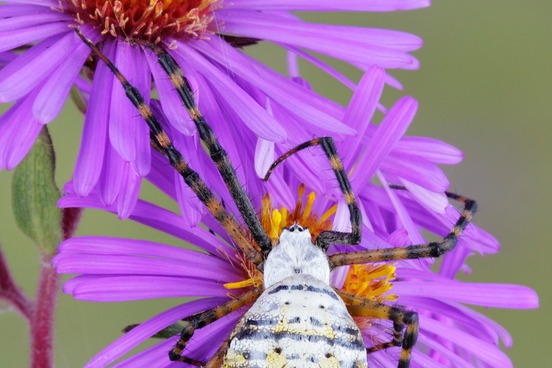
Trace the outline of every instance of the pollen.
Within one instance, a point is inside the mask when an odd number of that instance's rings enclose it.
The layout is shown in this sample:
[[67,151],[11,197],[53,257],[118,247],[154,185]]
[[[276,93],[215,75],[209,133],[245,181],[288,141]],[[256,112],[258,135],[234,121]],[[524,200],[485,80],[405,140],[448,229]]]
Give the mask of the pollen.
[[304,201],[305,197],[305,189],[304,185],[300,185],[298,189],[298,198],[295,207],[291,210],[284,207],[277,208],[273,208],[271,199],[269,195],[265,195],[262,202],[261,223],[264,229],[269,236],[273,245],[277,244],[280,235],[284,228],[296,223],[304,227],[308,228],[314,240],[321,232],[332,228],[331,216],[336,213],[336,205],[332,206],[320,215],[313,212],[313,207],[316,200],[316,193],[310,192],[306,197],[306,201]]
[[[394,301],[398,299],[398,295],[389,293],[392,287],[391,281],[395,279],[395,273],[396,267],[392,264],[383,263],[385,264],[371,264],[351,265],[344,283],[342,290],[348,293],[381,303],[385,301]],[[354,317],[355,322],[361,330],[369,329],[372,325],[374,319],[370,317]]]
[[99,28],[102,34],[108,34],[128,40],[138,39],[139,40],[157,43],[167,36],[182,38],[205,38],[214,31],[211,27],[213,22],[213,11],[219,7],[221,0],[66,0],[68,7],[63,9],[75,14],[76,19],[79,24],[90,23]]
[[398,300],[398,296],[394,294],[388,294],[392,287],[391,281],[395,278],[395,273],[396,267],[392,264],[375,264],[351,265],[350,267],[342,290],[349,293],[379,302]]
[[[254,264],[248,260],[244,254],[238,253],[237,257],[239,264],[236,266],[244,271],[245,279],[235,282],[227,283],[223,285],[226,289],[232,290],[233,289],[237,289],[257,287],[263,285],[263,275],[259,272]],[[233,297],[230,293],[228,296]]]

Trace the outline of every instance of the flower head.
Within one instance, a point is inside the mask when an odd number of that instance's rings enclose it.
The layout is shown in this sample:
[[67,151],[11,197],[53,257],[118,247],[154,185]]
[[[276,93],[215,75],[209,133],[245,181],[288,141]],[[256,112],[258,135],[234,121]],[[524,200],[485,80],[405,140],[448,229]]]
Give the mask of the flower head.
[[[131,219],[168,233],[203,250],[199,252],[151,242],[103,237],[75,238],[64,242],[54,263],[58,272],[79,274],[63,287],[77,299],[103,302],[157,298],[197,296],[203,299],[179,305],[140,324],[94,357],[87,366],[98,367],[111,364],[140,343],[185,317],[221,304],[261,281],[257,269],[251,266],[220,226],[208,213],[199,218],[205,226],[192,227],[178,215],[140,199],[130,215]],[[356,246],[333,245],[328,253],[399,247],[406,245],[426,243],[423,229],[442,237],[449,232],[459,215],[457,210],[447,202],[444,192],[448,184],[436,163],[457,163],[461,156],[459,151],[442,142],[426,138],[403,136],[415,113],[416,103],[412,98],[404,98],[388,109],[379,125],[373,124],[371,114],[375,110],[383,84],[383,75],[380,69],[372,68],[361,82],[345,115],[365,118],[358,119],[355,129],[364,132],[359,138],[337,143],[363,213],[362,242]],[[334,288],[384,303],[404,305],[420,315],[420,330],[418,342],[413,351],[411,367],[429,366],[444,367],[457,366],[506,367],[512,365],[498,345],[501,339],[508,348],[512,338],[497,324],[464,304],[509,308],[535,308],[538,302],[534,292],[523,286],[469,283],[455,280],[455,275],[464,265],[466,257],[474,252],[489,253],[498,251],[498,244],[493,237],[471,224],[466,229],[455,250],[445,255],[440,267],[434,272],[431,268],[432,259],[409,260],[337,268],[331,273]],[[266,232],[275,239],[285,224],[296,222],[313,227],[313,234],[329,228],[345,231],[350,227],[348,210],[335,183],[327,161],[313,149],[292,157],[276,170],[267,185],[261,183],[245,169],[249,193],[259,213]],[[197,331],[185,350],[186,356],[205,362],[213,355],[247,308],[241,308],[225,318]],[[178,338],[172,337],[143,352],[121,362],[117,366],[148,366],[152,361],[158,366],[170,366],[167,354]],[[363,317],[356,319],[368,348],[388,339],[393,330],[391,321]],[[94,191],[88,198],[78,197],[69,184],[60,205],[64,207],[91,207],[116,212],[116,206],[107,206]],[[235,212],[235,206],[212,165],[201,165],[204,178],[230,210]],[[159,188],[176,199],[178,189],[160,165],[148,177]],[[400,348],[391,348],[368,355],[369,363],[392,367],[397,362]],[[255,149],[245,143],[254,138],[251,133],[239,137],[242,149]],[[196,152],[189,144],[182,147],[185,156]],[[408,190],[395,190],[389,185],[399,183]],[[204,155],[195,155],[199,163]]]
[[[202,110],[219,136],[230,125],[235,132],[252,131],[258,136],[262,145],[294,141],[288,134],[288,124],[298,124],[303,135],[324,134],[350,135],[356,131],[342,123],[343,109],[304,86],[280,75],[234,48],[264,40],[274,43],[329,70],[320,60],[303,51],[307,50],[343,60],[362,69],[374,64],[387,68],[416,69],[418,61],[408,53],[420,46],[420,38],[401,32],[321,24],[308,24],[289,12],[297,10],[316,11],[387,11],[411,9],[427,6],[428,0],[407,1],[403,0],[367,2],[363,5],[357,1],[311,1],[187,0],[163,1],[87,0],[6,1],[2,6],[2,28],[10,31],[0,34],[0,52],[7,52],[14,56],[0,72],[0,102],[15,102],[0,119],[0,168],[12,169],[23,158],[43,125],[52,122],[60,111],[73,85],[77,86],[87,107],[80,150],[76,163],[73,180],[75,192],[84,197],[97,188],[105,204],[117,203],[119,217],[128,217],[137,199],[141,180],[151,169],[148,130],[105,65],[89,59],[89,50],[72,30],[78,26],[92,41],[101,45],[104,52],[149,101],[151,88],[155,86],[161,101],[161,107],[176,135],[192,136],[195,128],[154,56],[136,44],[135,40],[156,43],[170,52],[184,71]],[[226,111],[220,119],[216,111]]]

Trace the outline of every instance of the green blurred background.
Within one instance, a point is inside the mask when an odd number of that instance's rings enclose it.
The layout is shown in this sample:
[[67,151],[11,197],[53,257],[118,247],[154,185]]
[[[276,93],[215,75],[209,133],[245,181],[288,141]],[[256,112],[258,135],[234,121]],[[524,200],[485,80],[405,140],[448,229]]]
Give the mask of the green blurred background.
[[[460,166],[444,168],[452,183],[451,189],[479,200],[481,209],[476,218],[477,224],[493,234],[501,241],[502,250],[499,255],[469,258],[473,273],[464,277],[468,281],[523,284],[534,288],[540,295],[541,309],[526,311],[489,309],[485,313],[506,327],[514,337],[514,345],[508,352],[516,367],[545,367],[551,365],[546,353],[549,330],[552,326],[549,289],[552,276],[552,247],[548,244],[552,195],[549,188],[552,177],[551,163],[552,117],[550,110],[552,39],[552,2],[548,0],[518,1],[510,0],[466,1],[438,1],[430,8],[412,12],[381,14],[342,14],[302,15],[308,20],[404,30],[421,36],[425,42],[423,49],[416,53],[422,64],[420,71],[393,72],[404,84],[405,92],[420,100],[420,109],[408,134],[436,137],[455,145],[465,152],[465,160]],[[78,367],[120,335],[120,328],[130,323],[141,321],[179,302],[175,300],[112,304],[78,302],[62,294],[57,315],[55,348],[57,367]],[[0,177],[0,205],[4,210],[0,218],[0,242],[17,280],[28,294],[34,294],[39,260],[35,247],[15,227],[10,208],[11,202],[10,191],[11,173],[1,172]],[[57,181],[61,185],[70,178],[81,129],[81,118],[68,103],[61,120],[50,125],[58,156]],[[12,311],[0,308],[1,341],[0,346],[0,367],[25,367],[28,363],[28,331],[21,317]],[[85,213],[79,234],[97,234],[147,238],[175,244],[175,240],[129,223],[119,223],[114,217],[96,212]],[[303,65],[302,70],[315,89],[345,105],[351,93],[322,74]],[[265,45],[260,45],[249,52],[280,69],[283,54]],[[360,76],[359,72],[347,68],[344,72],[356,81]],[[153,194],[152,188],[145,188],[148,196]],[[159,198],[166,205],[167,199]]]

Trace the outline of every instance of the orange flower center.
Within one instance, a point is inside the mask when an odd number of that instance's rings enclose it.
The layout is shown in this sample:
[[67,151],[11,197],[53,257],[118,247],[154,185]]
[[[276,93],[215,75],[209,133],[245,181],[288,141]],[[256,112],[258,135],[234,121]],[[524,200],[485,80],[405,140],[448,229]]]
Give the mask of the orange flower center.
[[[395,268],[394,264],[389,264],[384,263],[380,264],[372,264],[350,265],[345,282],[341,290],[351,294],[382,303],[385,301],[395,301],[399,297],[395,294],[387,293],[393,286],[391,282],[395,277]],[[368,329],[372,324],[374,318],[368,317],[354,317],[356,324],[362,329]]]
[[336,211],[336,205],[332,206],[320,216],[311,212],[317,195],[313,192],[309,193],[304,202],[305,192],[304,185],[300,185],[298,189],[298,200],[295,207],[292,211],[284,207],[277,209],[272,207],[270,196],[268,194],[263,197],[261,217],[261,224],[271,240],[273,245],[277,244],[280,235],[284,227],[288,227],[296,222],[303,227],[308,228],[314,241],[320,232],[332,229],[332,222],[330,218]]
[[381,263],[383,264],[372,264],[350,265],[342,290],[348,293],[363,297],[377,302],[392,301],[396,300],[399,296],[392,294],[385,294],[393,287],[391,282],[395,277],[395,268],[394,264]]
[[114,37],[121,37],[125,39],[139,39],[157,43],[165,36],[191,37],[200,38],[205,36],[209,31],[209,27],[213,19],[212,11],[218,7],[220,0],[68,0],[70,8],[74,12],[79,23],[92,22],[97,24],[102,30],[102,34],[110,34]]

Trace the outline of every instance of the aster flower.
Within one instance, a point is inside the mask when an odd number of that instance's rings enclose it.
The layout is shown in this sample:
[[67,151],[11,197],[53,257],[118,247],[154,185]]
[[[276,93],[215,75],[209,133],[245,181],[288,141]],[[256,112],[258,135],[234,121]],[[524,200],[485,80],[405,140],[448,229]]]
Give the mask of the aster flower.
[[[201,297],[195,301],[179,305],[140,324],[98,354],[88,363],[87,367],[101,367],[112,364],[137,345],[185,317],[221,304],[261,280],[259,273],[232,244],[231,240],[211,215],[201,216],[200,220],[205,226],[192,227],[179,215],[140,199],[129,218],[172,235],[199,248],[202,252],[146,241],[101,237],[82,237],[64,241],[54,262],[57,272],[79,274],[65,284],[64,291],[81,300],[108,302],[157,298]],[[423,230],[442,236],[449,232],[459,215],[456,209],[441,198],[448,184],[436,163],[457,163],[462,157],[458,150],[440,141],[419,137],[405,137],[404,133],[415,114],[416,101],[407,96],[390,108],[377,126],[371,117],[383,88],[384,72],[372,67],[360,83],[346,112],[346,116],[357,117],[355,129],[364,133],[357,139],[337,144],[363,212],[362,241],[358,246],[334,246],[330,252],[388,248],[425,242]],[[512,340],[504,328],[465,305],[510,308],[535,308],[538,302],[534,291],[521,286],[459,282],[454,277],[469,254],[497,252],[499,246],[493,236],[470,224],[453,252],[446,254],[437,272],[430,271],[432,259],[342,267],[333,271],[332,282],[336,288],[381,302],[404,305],[420,314],[420,334],[412,356],[411,367],[508,367],[512,364],[500,348],[500,340],[508,348]],[[314,149],[292,157],[276,170],[267,184],[259,183],[255,175],[249,175],[248,189],[254,205],[258,208],[263,226],[271,238],[277,238],[283,226],[296,221],[308,227],[314,235],[325,229],[347,230],[349,215],[340,194],[315,183],[330,166]],[[204,361],[209,359],[232,330],[247,308],[243,308],[195,333],[185,350],[188,357]],[[117,367],[148,366],[173,366],[166,355],[178,338],[172,337],[132,357],[117,363]],[[390,321],[357,318],[367,346],[388,339],[392,326]],[[95,190],[86,199],[76,195],[70,183],[60,206],[96,208],[116,213],[116,206],[106,206]],[[155,165],[147,178],[174,199],[179,191],[167,166]],[[231,199],[212,165],[201,165],[205,180],[230,209],[234,209]],[[369,364],[390,367],[396,366],[400,349],[392,348],[369,355]],[[253,150],[254,133],[239,136],[242,150]],[[388,183],[405,185],[409,191],[396,191],[389,188]],[[184,157],[196,152],[191,145],[182,145]],[[312,169],[299,175],[294,164]],[[368,175],[377,176],[382,186],[367,180]],[[196,159],[201,162],[205,155],[198,155]],[[156,154],[153,159],[163,159]]]
[[[281,108],[308,131],[344,135],[353,134],[354,130],[341,123],[342,108],[285,78],[233,48],[264,40],[298,52],[307,50],[343,60],[362,69],[374,64],[387,68],[414,69],[418,61],[408,53],[421,45],[419,38],[402,32],[321,24],[309,24],[292,15],[289,11],[389,11],[413,9],[429,5],[427,0],[357,1],[294,1],[206,0],[171,2],[153,1],[129,2],[125,1],[43,0],[30,1],[8,0],[1,5],[0,52],[29,48],[7,64],[0,73],[0,102],[15,102],[0,119],[0,168],[12,169],[23,158],[43,125],[53,121],[60,111],[72,86],[77,83],[88,105],[81,145],[74,172],[74,190],[83,197],[97,187],[105,204],[117,203],[119,216],[126,217],[135,203],[141,180],[150,171],[149,133],[105,65],[87,62],[89,51],[72,30],[77,25],[93,42],[103,44],[103,50],[148,100],[153,80],[162,102],[162,108],[175,130],[185,135],[192,135],[195,129],[153,56],[128,42],[133,39],[156,43],[169,50],[184,70],[199,100],[199,106],[205,114],[211,109],[200,97],[211,92],[216,98],[216,109],[225,108],[229,115],[220,120],[211,120],[216,133],[230,122],[237,131],[251,131],[267,142],[283,142],[289,139],[286,125],[270,113],[270,109]],[[79,74],[84,65],[93,85]]]

